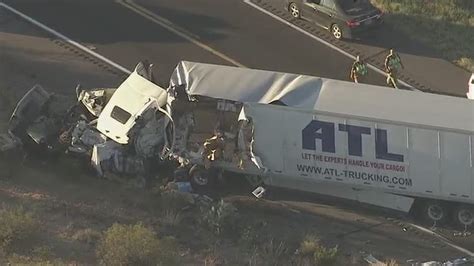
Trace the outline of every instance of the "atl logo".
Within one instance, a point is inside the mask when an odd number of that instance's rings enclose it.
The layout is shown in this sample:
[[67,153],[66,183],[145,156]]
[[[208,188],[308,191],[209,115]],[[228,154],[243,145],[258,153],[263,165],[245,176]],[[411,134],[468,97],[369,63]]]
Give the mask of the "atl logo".
[[[336,152],[335,138],[335,124],[330,122],[316,120],[312,120],[302,131],[302,145],[303,149],[317,151],[316,140],[321,140],[321,149],[323,152],[334,153]],[[338,124],[338,130],[340,131],[347,132],[348,140],[348,153],[352,156],[363,156],[362,135],[372,135],[372,128],[345,124]],[[404,162],[404,156],[400,154],[391,153],[388,151],[387,130],[381,129],[375,129],[375,153],[377,159],[400,162]]]

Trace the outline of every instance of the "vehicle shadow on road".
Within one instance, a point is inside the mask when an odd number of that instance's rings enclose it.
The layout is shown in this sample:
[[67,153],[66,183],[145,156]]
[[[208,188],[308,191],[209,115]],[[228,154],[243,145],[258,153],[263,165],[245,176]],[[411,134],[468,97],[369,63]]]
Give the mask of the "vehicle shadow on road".
[[[36,20],[76,41],[99,44],[107,44],[119,42],[155,42],[170,43],[187,42],[184,38],[173,33],[132,10],[113,1],[63,1],[53,0],[48,2],[47,9],[42,2],[29,1],[23,2],[13,2],[12,7]],[[186,34],[193,30],[192,35],[198,35],[199,40],[216,40],[226,38],[222,31],[232,27],[222,20],[201,14],[195,14],[180,10],[159,6],[149,10],[160,16],[157,20],[164,18],[169,21],[162,21],[162,25],[171,23],[173,28]],[[8,32],[8,27],[1,27],[1,32]],[[8,23],[9,19],[4,19],[2,23]],[[1,13],[12,14],[6,10]],[[5,3],[11,4],[9,0]]]

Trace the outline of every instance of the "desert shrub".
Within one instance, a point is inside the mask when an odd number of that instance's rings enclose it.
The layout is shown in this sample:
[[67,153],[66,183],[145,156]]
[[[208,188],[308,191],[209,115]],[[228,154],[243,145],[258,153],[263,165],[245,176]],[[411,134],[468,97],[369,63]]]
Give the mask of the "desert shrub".
[[194,200],[191,194],[187,193],[183,193],[171,191],[168,191],[159,193],[159,203],[158,214],[160,222],[164,225],[169,226],[175,226],[180,224],[184,217],[182,212],[186,209],[190,208],[194,204]]
[[188,193],[183,193],[171,191],[169,192],[164,192],[160,194],[159,199],[159,206],[162,211],[171,211],[178,212],[185,208],[190,206],[193,202],[192,195]]
[[175,240],[170,238],[158,239],[153,230],[141,224],[131,225],[126,225],[114,224],[106,231],[97,248],[97,254],[101,264],[108,265],[177,265],[176,255],[177,245]]
[[[474,73],[474,55],[473,58],[462,57],[457,60],[456,61],[455,63],[460,66]],[[474,17],[473,15],[473,19],[474,21]],[[474,25],[474,22],[473,23]]]
[[242,246],[240,247],[249,250],[254,249],[258,246],[262,245],[267,241],[269,241],[268,236],[270,235],[267,231],[267,227],[268,225],[266,221],[258,219],[240,227],[240,235],[239,244]]
[[28,256],[16,254],[11,254],[7,259],[8,264],[6,265],[36,265],[47,266],[51,265],[58,266],[63,266],[72,265],[69,263],[67,263],[58,258],[50,259],[46,259],[39,257],[32,256]]
[[169,226],[176,226],[180,224],[183,219],[183,217],[179,211],[170,209],[172,210],[165,210],[161,212],[159,220],[160,220],[161,224]]
[[316,265],[326,266],[335,265],[337,260],[338,254],[338,247],[336,246],[332,248],[327,248],[323,246],[320,245],[317,249],[314,254],[314,261]]
[[178,243],[176,239],[173,237],[169,236],[167,237],[161,238],[159,242],[159,265],[166,266],[180,265],[180,262],[178,258]]
[[390,260],[386,260],[385,263],[386,266],[399,266],[400,264],[394,259],[388,259]]
[[33,247],[32,254],[33,254],[35,258],[42,260],[48,260],[54,257],[55,255],[51,247],[47,246],[39,246],[34,248]]
[[338,257],[338,247],[336,246],[332,248],[328,248],[322,245],[317,237],[317,236],[311,234],[306,236],[300,244],[299,248],[296,253],[301,257],[300,264],[305,265],[317,265],[326,266],[335,265]]
[[30,238],[38,229],[37,224],[34,218],[32,213],[26,211],[21,207],[17,207],[15,208],[6,208],[0,209],[0,248],[6,249],[10,248],[13,243]]
[[303,256],[312,256],[316,251],[320,245],[319,240],[315,235],[310,234],[305,237],[301,243],[298,252],[299,250],[299,254]]
[[204,259],[204,265],[207,266],[216,266],[221,265],[223,264],[222,259],[219,255],[215,254],[207,254],[205,258]]
[[265,243],[258,249],[259,251],[260,262],[258,263],[261,265],[275,266],[282,265],[289,265],[289,251],[284,241],[275,241],[272,239]]
[[224,233],[229,233],[236,232],[238,216],[238,213],[236,207],[230,203],[227,203],[222,200],[209,206],[205,205],[201,207],[201,213],[202,211],[200,222],[209,229],[217,235],[221,235]]

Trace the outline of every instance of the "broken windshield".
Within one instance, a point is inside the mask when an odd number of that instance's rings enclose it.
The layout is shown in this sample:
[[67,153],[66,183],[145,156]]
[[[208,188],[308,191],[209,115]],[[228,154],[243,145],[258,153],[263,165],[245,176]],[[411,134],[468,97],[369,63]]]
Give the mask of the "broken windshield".
[[131,114],[118,106],[114,106],[113,110],[112,108],[111,117],[113,118],[119,122],[123,124],[124,124],[128,121],[131,116]]

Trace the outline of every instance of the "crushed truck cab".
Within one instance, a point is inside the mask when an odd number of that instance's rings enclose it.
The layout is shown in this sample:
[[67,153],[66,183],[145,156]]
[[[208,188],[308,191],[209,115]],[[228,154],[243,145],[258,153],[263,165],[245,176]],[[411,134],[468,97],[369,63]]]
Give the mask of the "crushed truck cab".
[[165,90],[145,77],[147,76],[139,73],[146,70],[142,64],[139,64],[134,71],[116,90],[100,114],[98,120],[97,129],[106,136],[121,144],[127,144],[129,140],[129,132],[135,125],[142,114],[146,111],[152,108],[157,108],[166,104],[166,90]]

